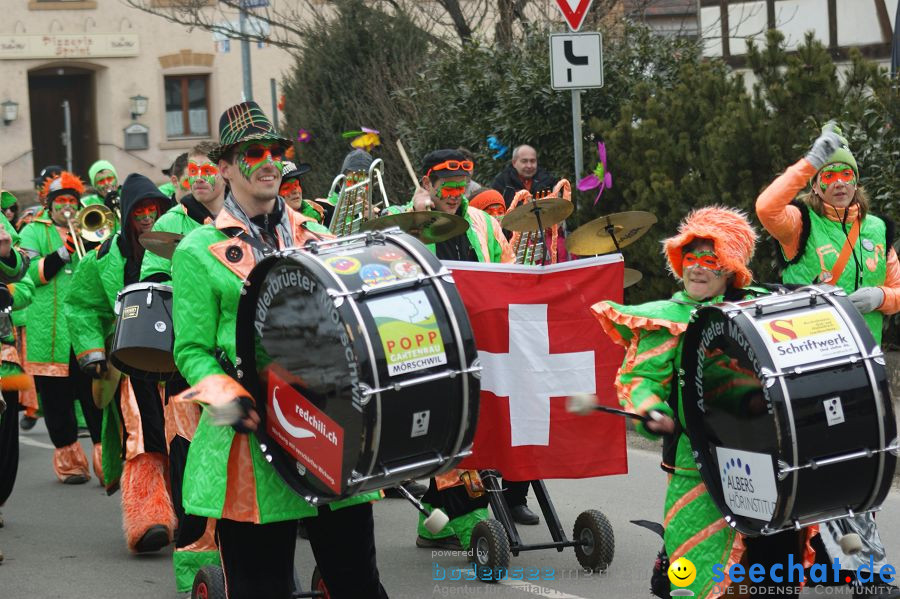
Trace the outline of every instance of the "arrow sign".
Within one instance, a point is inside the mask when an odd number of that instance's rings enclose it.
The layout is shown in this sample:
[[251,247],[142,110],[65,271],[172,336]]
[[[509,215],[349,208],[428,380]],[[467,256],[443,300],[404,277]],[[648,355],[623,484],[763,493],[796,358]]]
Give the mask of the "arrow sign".
[[591,5],[593,0],[556,0],[558,6],[568,24],[571,31],[575,32],[579,30]]

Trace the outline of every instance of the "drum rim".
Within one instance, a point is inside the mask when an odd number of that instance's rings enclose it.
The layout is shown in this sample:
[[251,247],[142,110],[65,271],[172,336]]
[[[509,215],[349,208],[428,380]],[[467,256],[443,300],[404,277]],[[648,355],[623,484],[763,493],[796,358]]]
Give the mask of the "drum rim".
[[172,285],[163,283],[145,281],[143,282],[133,283],[122,288],[117,294],[117,299],[129,293],[134,291],[151,290],[155,290],[167,292],[171,294],[173,290]]

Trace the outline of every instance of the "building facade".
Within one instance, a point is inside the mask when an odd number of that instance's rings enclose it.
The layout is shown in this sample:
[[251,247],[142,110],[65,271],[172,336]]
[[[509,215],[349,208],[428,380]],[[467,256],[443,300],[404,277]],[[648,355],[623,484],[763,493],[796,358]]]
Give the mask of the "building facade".
[[[200,141],[217,139],[218,117],[225,108],[243,100],[241,42],[171,22],[123,4],[120,0],[4,0],[0,31],[0,112],[5,119],[0,128],[0,187],[28,197],[36,173],[47,164],[70,165],[86,181],[88,166],[97,159],[106,159],[115,164],[122,180],[128,172],[141,172],[157,183],[166,179],[161,170],[168,167],[176,156]],[[278,47],[251,43],[253,97],[271,117],[282,77],[294,64],[290,55]],[[274,97],[271,81],[277,82]]]

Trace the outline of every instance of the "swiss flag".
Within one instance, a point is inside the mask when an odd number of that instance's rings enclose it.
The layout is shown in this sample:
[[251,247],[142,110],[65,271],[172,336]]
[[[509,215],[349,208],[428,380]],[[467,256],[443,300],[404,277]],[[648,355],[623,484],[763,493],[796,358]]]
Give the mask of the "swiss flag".
[[545,267],[459,262],[448,262],[472,324],[482,366],[480,410],[472,455],[461,463],[460,468],[485,469],[498,468],[508,480],[529,480],[539,478],[578,478],[627,473],[624,418],[598,412],[585,416],[566,412],[566,396],[577,393],[596,393],[603,404],[619,407],[614,388],[614,378],[623,358],[623,349],[608,338],[590,311],[590,306],[600,300],[622,301],[624,266],[619,254],[569,262]]

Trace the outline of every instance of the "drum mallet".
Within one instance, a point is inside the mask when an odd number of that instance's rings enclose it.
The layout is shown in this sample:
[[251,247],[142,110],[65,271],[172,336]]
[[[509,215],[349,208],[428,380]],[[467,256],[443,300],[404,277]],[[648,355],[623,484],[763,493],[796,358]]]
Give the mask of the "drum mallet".
[[647,415],[643,415],[616,408],[602,405],[598,403],[598,397],[594,394],[577,394],[567,397],[566,404],[566,410],[571,413],[586,415],[594,411],[600,411],[646,422],[661,420],[663,416],[660,412],[654,411],[650,411]]
[[449,522],[449,517],[441,509],[437,508],[430,512],[426,509],[420,501],[401,485],[397,485],[395,488],[402,496],[415,506],[417,510],[425,516],[424,526],[431,534],[436,534],[442,530]]
[[863,544],[860,535],[856,533],[847,533],[840,538],[838,542],[841,549],[846,555],[855,555],[863,550]]
[[420,183],[415,174],[415,172],[412,166],[409,158],[401,141],[399,139],[395,141],[402,160],[413,182],[417,191],[420,187]]

